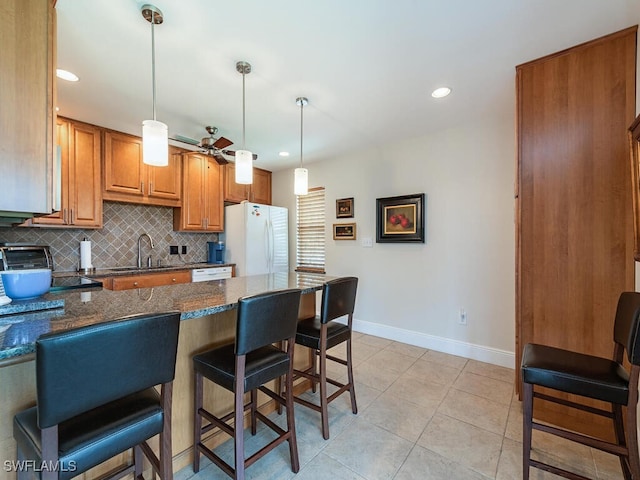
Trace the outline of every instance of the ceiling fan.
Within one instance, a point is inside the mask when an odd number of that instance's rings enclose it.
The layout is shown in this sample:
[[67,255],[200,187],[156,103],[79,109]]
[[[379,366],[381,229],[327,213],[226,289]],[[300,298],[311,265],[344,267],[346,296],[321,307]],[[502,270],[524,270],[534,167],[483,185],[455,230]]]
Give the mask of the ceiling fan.
[[[172,140],[194,146],[199,148],[201,152],[205,153],[214,157],[218,164],[224,165],[230,162],[224,156],[235,156],[235,151],[231,150],[226,150],[227,147],[233,144],[233,142],[224,137],[215,138],[215,136],[218,131],[218,127],[209,126],[204,127],[209,135],[208,137],[203,137],[200,141],[179,135],[174,135],[176,136],[170,139]],[[253,153],[253,159],[257,160],[257,155]]]

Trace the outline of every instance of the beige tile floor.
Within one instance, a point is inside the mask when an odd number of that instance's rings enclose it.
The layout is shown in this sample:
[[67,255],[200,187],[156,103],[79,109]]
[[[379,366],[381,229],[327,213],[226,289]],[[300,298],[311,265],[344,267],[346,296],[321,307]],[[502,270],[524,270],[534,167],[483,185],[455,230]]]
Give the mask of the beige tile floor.
[[[290,470],[288,447],[286,442],[246,470],[247,479],[266,480],[380,480],[384,479],[405,480],[443,479],[448,480],[486,479],[509,480],[521,478],[522,426],[521,404],[514,395],[514,370],[424,349],[368,335],[354,334],[354,371],[358,409],[358,415],[351,414],[348,393],[330,404],[330,440],[324,441],[320,433],[320,415],[296,403],[296,427],[301,468],[296,476]],[[620,465],[616,457],[536,431],[533,438],[534,457],[583,473],[594,479],[621,479]],[[230,478],[204,457],[200,472],[195,475],[189,466],[176,473],[176,480],[214,480]],[[248,454],[256,451],[272,433],[264,426],[254,438],[246,432],[246,447]],[[228,461],[232,458],[232,442],[226,442],[215,451]],[[557,479],[555,475],[532,469],[530,479],[535,480]],[[345,376],[344,367],[334,364],[334,375]],[[276,422],[284,423],[284,415],[271,414]],[[336,355],[344,357],[344,345],[336,347]]]

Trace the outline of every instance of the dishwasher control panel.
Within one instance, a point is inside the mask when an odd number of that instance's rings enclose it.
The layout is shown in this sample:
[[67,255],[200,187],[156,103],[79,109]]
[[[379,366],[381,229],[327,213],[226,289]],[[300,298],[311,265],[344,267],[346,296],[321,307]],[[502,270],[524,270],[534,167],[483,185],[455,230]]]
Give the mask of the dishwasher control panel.
[[232,266],[221,266],[219,267],[213,267],[193,269],[192,272],[192,282],[198,282],[216,280],[232,278]]

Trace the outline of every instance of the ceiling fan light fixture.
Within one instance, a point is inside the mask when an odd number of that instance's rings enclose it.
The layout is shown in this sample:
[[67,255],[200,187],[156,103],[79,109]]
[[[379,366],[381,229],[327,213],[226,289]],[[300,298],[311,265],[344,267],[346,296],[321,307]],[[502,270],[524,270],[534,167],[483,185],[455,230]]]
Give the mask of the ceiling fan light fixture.
[[245,76],[251,72],[251,65],[243,60],[236,63],[236,70],[242,74],[243,81],[242,84],[242,136],[242,149],[235,152],[235,182],[238,184],[252,184],[253,178],[253,155],[251,151],[246,150],[245,139],[245,134],[246,130],[245,125]]
[[79,81],[79,77],[72,72],[62,69],[57,69],[56,72],[56,76],[61,79],[72,82],[77,82]]
[[155,67],[155,44],[154,25],[163,23],[163,14],[155,5],[146,4],[141,7],[142,16],[151,24],[152,50],[152,76],[153,98],[153,120],[146,120],[142,122],[143,154],[143,163],[154,166],[168,166],[168,129],[167,125],[156,120],[156,90]]
[[308,170],[303,167],[303,107],[308,104],[308,99],[305,97],[299,97],[296,99],[296,103],[300,108],[300,167],[294,170],[294,194],[298,196],[308,194]]

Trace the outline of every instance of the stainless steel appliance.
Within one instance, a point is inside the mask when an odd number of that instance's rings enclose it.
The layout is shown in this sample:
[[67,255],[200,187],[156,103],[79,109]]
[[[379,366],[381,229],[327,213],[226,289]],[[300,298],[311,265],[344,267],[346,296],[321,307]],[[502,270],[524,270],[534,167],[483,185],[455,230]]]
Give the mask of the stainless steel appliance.
[[39,268],[49,268],[54,271],[53,259],[49,246],[20,243],[8,243],[4,242],[0,244],[0,269],[5,270],[30,269]]

